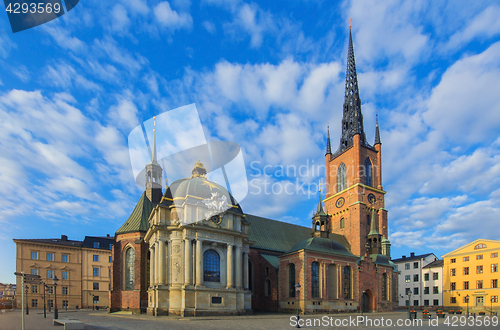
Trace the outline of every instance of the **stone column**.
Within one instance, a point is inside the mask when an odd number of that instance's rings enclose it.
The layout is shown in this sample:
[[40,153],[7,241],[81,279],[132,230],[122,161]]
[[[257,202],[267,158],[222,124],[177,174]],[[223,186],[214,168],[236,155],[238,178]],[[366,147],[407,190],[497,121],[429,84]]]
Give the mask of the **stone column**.
[[248,252],[245,252],[243,255],[243,269],[244,285],[244,289],[247,290],[249,289],[249,283],[248,264]]
[[165,241],[159,240],[159,261],[160,259],[159,266],[159,284],[161,285],[165,285],[165,271],[166,265],[165,248],[166,246]]
[[191,270],[192,262],[192,261],[191,240],[189,238],[185,238],[185,285],[191,285],[192,283],[192,268]]
[[236,287],[237,289],[241,289],[242,287],[242,258],[241,254],[242,254],[240,246],[236,246],[236,262],[235,260],[236,266]]
[[150,286],[154,285],[154,276],[155,252],[154,248],[150,248],[150,281]]
[[233,275],[233,245],[229,244],[227,244],[227,288],[231,288],[234,286]]
[[161,269],[160,260],[160,251],[159,253],[160,247],[160,243],[158,240],[154,243],[155,247],[155,284],[158,284],[160,281],[160,267]]
[[203,240],[197,239],[196,244],[196,264],[197,262],[196,269],[196,285],[198,286],[202,286],[203,284],[203,265],[202,246]]

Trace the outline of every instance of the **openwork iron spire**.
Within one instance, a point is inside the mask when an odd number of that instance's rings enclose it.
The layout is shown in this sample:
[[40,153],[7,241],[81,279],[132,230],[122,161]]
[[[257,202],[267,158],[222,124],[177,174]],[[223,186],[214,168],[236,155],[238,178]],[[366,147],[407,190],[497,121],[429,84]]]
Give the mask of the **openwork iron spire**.
[[376,125],[375,140],[375,144],[374,142],[375,146],[377,144],[381,144],[380,134],[379,129],[378,118],[378,114],[377,112],[376,119]]
[[336,154],[340,153],[353,145],[353,138],[356,134],[360,134],[360,144],[371,147],[367,142],[363,126],[363,118],[361,110],[361,103],[358,86],[352,36],[351,29],[349,32],[349,43],[347,61],[345,96],[343,108],[342,132],[339,149],[337,150]]
[[329,130],[329,125],[328,128],[327,139],[326,154],[324,155],[332,154],[331,149],[330,137]]

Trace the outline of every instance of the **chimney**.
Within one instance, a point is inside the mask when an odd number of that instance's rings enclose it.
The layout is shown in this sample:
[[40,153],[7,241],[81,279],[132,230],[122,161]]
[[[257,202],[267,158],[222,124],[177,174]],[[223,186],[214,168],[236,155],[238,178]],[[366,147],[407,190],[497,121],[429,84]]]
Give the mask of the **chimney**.
[[410,255],[410,257],[415,257],[415,253],[413,252],[411,252]]
[[107,233],[107,237],[110,237],[109,233],[108,235]]
[[403,255],[402,258],[405,259],[406,257],[407,256]]
[[68,239],[67,235],[61,235],[61,240],[63,241],[67,241]]

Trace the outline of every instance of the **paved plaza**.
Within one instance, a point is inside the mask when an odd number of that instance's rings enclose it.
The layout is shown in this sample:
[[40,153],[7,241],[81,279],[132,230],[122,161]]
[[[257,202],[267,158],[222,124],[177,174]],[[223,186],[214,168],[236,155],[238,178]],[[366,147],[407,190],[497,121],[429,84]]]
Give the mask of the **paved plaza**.
[[[109,314],[105,311],[74,310],[76,311],[60,311],[59,319],[77,319],[84,322],[86,330],[109,329],[138,330],[177,329],[290,329],[295,328],[295,320],[290,321],[291,314],[259,314],[248,316],[231,316],[188,318],[183,318],[170,316],[166,317],[155,317],[144,315],[133,315],[117,313]],[[350,314],[308,315],[302,318],[303,328],[348,329],[364,329],[368,328],[379,329],[443,329],[447,328],[454,329],[499,329],[498,319],[495,318],[496,326],[490,322],[489,326],[479,326],[477,321],[469,320],[470,325],[461,326],[460,316],[456,316],[457,321],[453,324],[453,319],[449,318],[450,324],[445,324],[445,319],[431,320],[432,324],[427,320],[416,319],[418,323],[412,324],[406,312],[394,312],[390,313]],[[26,330],[53,330],[63,329],[63,326],[53,326],[53,313],[47,313],[47,319],[43,318],[43,311],[37,310],[30,310],[30,314],[25,316]],[[10,330],[21,329],[21,310],[0,313],[0,329]],[[364,323],[358,323],[363,315]],[[462,317],[462,322],[466,320]]]

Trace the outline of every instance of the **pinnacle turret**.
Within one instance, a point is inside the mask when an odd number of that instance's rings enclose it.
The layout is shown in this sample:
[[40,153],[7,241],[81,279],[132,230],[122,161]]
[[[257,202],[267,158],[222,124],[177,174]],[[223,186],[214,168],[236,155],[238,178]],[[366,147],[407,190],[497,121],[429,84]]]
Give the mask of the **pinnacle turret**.
[[331,146],[329,130],[329,125],[327,131],[328,132],[327,135],[327,139],[326,154],[324,155],[332,154],[331,150]]
[[378,113],[376,116],[376,128],[375,137],[375,141],[374,145],[379,144],[381,144],[379,128],[378,117]]

